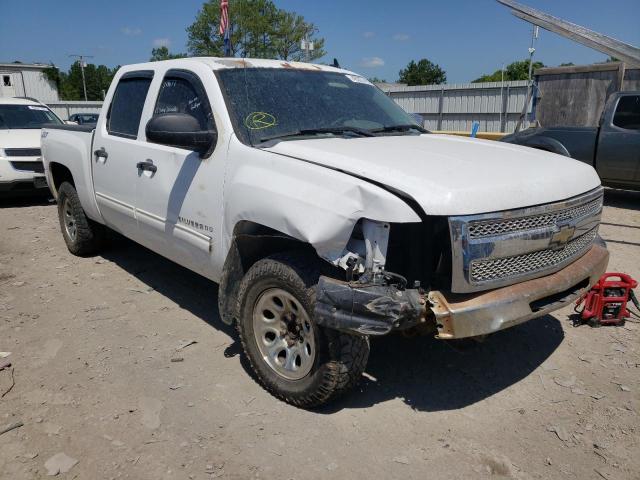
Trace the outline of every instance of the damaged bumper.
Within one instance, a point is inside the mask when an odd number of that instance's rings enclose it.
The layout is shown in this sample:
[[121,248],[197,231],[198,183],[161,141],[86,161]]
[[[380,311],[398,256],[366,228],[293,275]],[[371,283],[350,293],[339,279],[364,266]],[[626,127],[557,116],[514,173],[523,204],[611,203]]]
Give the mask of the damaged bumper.
[[395,330],[403,330],[427,322],[434,322],[438,333],[437,337],[443,339],[463,338],[489,334],[547,314],[568,304],[589,289],[606,270],[609,254],[604,244],[595,244],[585,255],[563,269],[551,275],[484,292],[469,294],[455,294],[448,292],[432,291],[427,294],[414,289],[400,290],[393,286],[375,285],[362,285],[357,282],[345,282],[321,276],[317,289],[315,317],[318,324],[341,330],[370,335],[382,335]]

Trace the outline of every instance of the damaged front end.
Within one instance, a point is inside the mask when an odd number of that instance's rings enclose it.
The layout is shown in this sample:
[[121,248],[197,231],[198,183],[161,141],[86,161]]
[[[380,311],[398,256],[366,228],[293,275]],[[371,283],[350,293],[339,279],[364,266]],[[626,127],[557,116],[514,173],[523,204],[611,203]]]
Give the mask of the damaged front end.
[[[521,280],[506,286],[474,292],[452,293],[451,255],[446,229],[442,230],[440,221],[436,219],[430,224],[384,224],[364,220],[360,229],[356,229],[352,246],[357,245],[359,232],[363,243],[364,259],[353,251],[346,258],[346,279],[340,279],[322,276],[317,286],[315,316],[317,323],[327,327],[362,335],[383,335],[393,331],[412,331],[433,332],[437,338],[445,340],[483,336],[547,314],[569,304],[589,289],[606,270],[609,256],[604,242],[598,237],[581,256],[558,270],[535,278]],[[415,237],[431,243],[430,248],[412,248]]]
[[428,307],[428,290],[450,283],[447,267],[450,259],[447,225],[443,219],[433,218],[429,222],[392,224],[363,219],[357,223],[344,256],[335,263],[346,271],[344,279],[321,276],[317,287],[315,317],[318,324],[339,330],[368,335],[383,335],[395,330],[407,330],[419,327],[435,333],[436,329],[435,317]]

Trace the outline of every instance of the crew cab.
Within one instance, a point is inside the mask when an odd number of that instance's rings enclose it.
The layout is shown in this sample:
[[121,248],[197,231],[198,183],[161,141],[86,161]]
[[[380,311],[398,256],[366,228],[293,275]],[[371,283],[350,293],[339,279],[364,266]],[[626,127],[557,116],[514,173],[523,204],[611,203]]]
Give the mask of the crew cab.
[[90,255],[99,250],[106,229],[112,229],[217,283],[220,319],[236,326],[247,357],[261,385],[277,397],[297,406],[312,407],[325,403],[356,384],[367,363],[370,336],[396,332],[429,333],[444,341],[486,335],[556,310],[586,291],[606,269],[609,254],[598,236],[603,194],[598,176],[591,166],[562,156],[513,145],[428,133],[380,90],[356,73],[328,66],[284,61],[225,58],[191,58],[124,66],[115,75],[96,127],[57,125],[42,132],[44,163],[51,190],[57,200],[62,234],[71,254]]
[[37,191],[48,192],[41,155],[40,142],[40,132],[43,125],[48,124],[62,124],[61,120],[46,106],[36,100],[25,98],[0,98],[0,194],[13,195]]
[[532,128],[503,137],[501,141],[548,151],[580,160],[594,167],[605,185],[618,188],[640,190],[640,92],[618,92],[610,96],[606,103],[598,127],[567,127],[563,126]]

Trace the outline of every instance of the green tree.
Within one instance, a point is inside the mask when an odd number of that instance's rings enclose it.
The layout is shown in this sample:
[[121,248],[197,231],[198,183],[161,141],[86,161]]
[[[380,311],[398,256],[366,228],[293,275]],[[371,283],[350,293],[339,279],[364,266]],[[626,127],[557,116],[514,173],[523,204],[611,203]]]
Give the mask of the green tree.
[[375,77],[372,77],[368,78],[368,81],[372,83],[386,83],[386,80],[382,79],[379,78],[374,76]]
[[[504,73],[504,81],[526,80],[528,79],[529,65],[529,60],[515,61],[506,66]],[[486,74],[472,81],[472,83],[489,82],[498,82],[502,80],[502,71],[499,69],[491,74]],[[544,63],[537,61],[532,64],[532,74],[536,69],[545,67]]]
[[183,53],[178,53],[176,54],[170,53],[169,49],[165,46],[160,46],[162,47],[153,48],[150,60],[152,62],[172,59],[183,58],[187,57],[187,55]]
[[446,72],[438,65],[433,63],[427,59],[422,59],[417,62],[411,60],[405,69],[400,70],[399,75],[399,82],[404,83],[410,86],[415,85],[422,85],[441,84],[446,82]]
[[309,58],[313,60],[321,57],[325,55],[324,46],[324,39],[316,36],[318,32],[317,28],[311,23],[306,22],[302,16],[294,12],[279,10],[276,14],[272,42],[275,53],[275,57],[284,60],[301,61],[306,59],[306,52],[302,50],[301,45],[302,40],[307,39],[314,42],[314,50],[309,51]]
[[562,63],[558,66],[562,67],[568,66],[572,66],[576,65],[572,62],[568,62],[564,63]]
[[[81,68],[79,62],[74,62],[71,66],[68,72],[61,72],[57,67],[53,66],[46,69],[43,72],[47,78],[55,83],[58,89],[59,95],[62,100],[84,100],[84,94]],[[111,69],[104,65],[87,64],[84,69],[86,87],[88,100],[103,100],[103,93],[106,93],[116,72],[119,67]]]
[[[305,56],[300,47],[300,41],[305,37],[314,43],[315,49],[309,53],[312,60],[325,55],[323,38],[317,37],[318,30],[312,23],[306,22],[302,16],[276,7],[272,0],[236,0],[229,3],[229,12],[231,51],[233,56],[261,58],[277,58],[285,60],[301,60]],[[219,0],[207,0],[199,11],[194,22],[187,28],[188,38],[187,46],[190,54],[196,56],[223,56],[223,37],[219,34],[220,8]]]

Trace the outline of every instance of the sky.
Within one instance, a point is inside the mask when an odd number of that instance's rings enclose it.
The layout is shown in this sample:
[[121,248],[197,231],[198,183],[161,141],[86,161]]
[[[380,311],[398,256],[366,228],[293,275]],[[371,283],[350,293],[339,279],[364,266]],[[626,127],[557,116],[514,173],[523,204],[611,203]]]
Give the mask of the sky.
[[[527,58],[532,26],[510,14],[507,8],[492,0],[404,0],[400,1],[364,0],[274,0],[278,7],[297,12],[315,24],[326,41],[325,63],[337,58],[341,66],[368,76],[396,82],[400,70],[412,59],[427,58],[446,70],[448,83],[463,83],[499,69],[503,63]],[[152,47],[167,45],[172,52],[186,52],[186,29],[193,21],[204,0],[102,0],[0,0],[0,63],[13,61],[53,63],[65,71],[72,62],[71,54],[93,55],[89,62],[113,66],[148,61]],[[640,0],[519,0],[524,4],[635,45],[640,45]],[[606,55],[541,29],[534,58],[552,67],[564,62],[583,64],[605,61]]]

